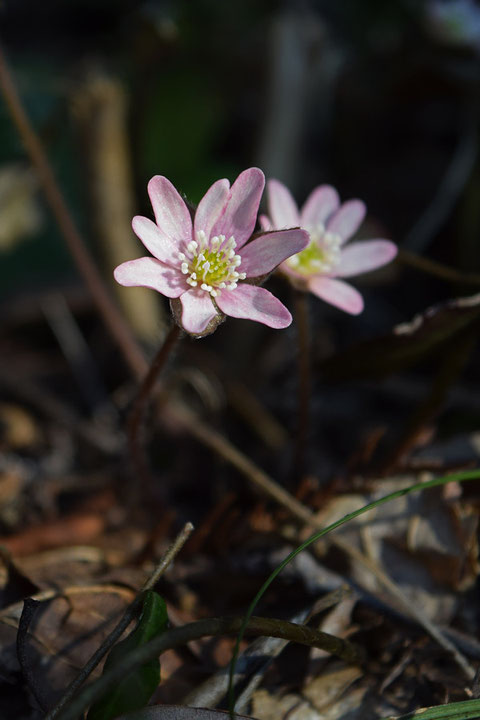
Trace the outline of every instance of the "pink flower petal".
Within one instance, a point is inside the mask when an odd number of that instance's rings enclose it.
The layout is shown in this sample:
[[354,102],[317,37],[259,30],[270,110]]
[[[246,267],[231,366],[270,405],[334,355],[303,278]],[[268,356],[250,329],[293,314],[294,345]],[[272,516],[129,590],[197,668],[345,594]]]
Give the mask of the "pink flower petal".
[[227,179],[222,179],[215,182],[200,201],[195,214],[194,227],[195,235],[199,230],[203,230],[208,238],[210,238],[212,228],[219,218],[226,203],[229,194],[230,184]]
[[182,295],[180,299],[182,306],[182,315],[181,322],[184,329],[189,333],[194,335],[203,333],[209,324],[216,316],[217,312],[208,293],[202,290],[196,289],[191,289]]
[[277,229],[287,229],[300,226],[300,217],[297,205],[293,197],[287,187],[277,180],[273,179],[268,181],[267,185],[268,197],[268,207],[270,216],[273,226]]
[[302,208],[300,218],[300,226],[311,230],[321,224],[325,224],[328,218],[339,208],[340,202],[339,195],[334,187],[327,185],[322,185],[312,191]]
[[310,240],[307,231],[299,230],[283,230],[262,235],[246,245],[241,252],[242,261],[238,271],[246,273],[247,277],[258,277],[270,272],[286,259],[304,249]]
[[313,277],[308,280],[308,287],[310,291],[325,301],[352,315],[357,315],[362,311],[364,306],[363,299],[359,292],[347,283],[336,279],[319,275]]
[[263,214],[259,216],[259,221],[261,228],[265,231],[269,231],[273,229],[273,228],[272,224],[270,220],[267,216]]
[[149,252],[157,259],[167,264],[177,266],[181,263],[178,259],[178,247],[168,236],[164,235],[155,223],[146,217],[139,216],[135,216],[132,221],[132,227],[135,233]]
[[233,235],[237,244],[237,249],[241,248],[253,233],[256,221],[258,209],[265,182],[263,172],[257,168],[251,168],[242,172],[231,187],[223,213],[213,227],[211,232],[213,236],[223,234],[228,238]]
[[216,297],[216,302],[221,311],[232,317],[247,319],[260,322],[272,328],[281,329],[288,327],[292,320],[291,314],[283,304],[264,288],[242,283],[233,291],[224,290]]
[[155,216],[156,222],[161,232],[181,249],[185,241],[188,242],[192,239],[192,222],[190,213],[184,201],[174,186],[166,177],[156,175],[148,182],[148,191]]
[[355,242],[344,249],[341,254],[340,262],[333,274],[337,277],[349,277],[368,272],[389,263],[397,254],[397,248],[395,244],[387,240],[371,240]]
[[339,210],[334,214],[327,224],[327,229],[329,232],[336,233],[340,236],[343,242],[342,244],[354,234],[364,219],[366,212],[366,206],[362,201],[354,199],[343,203]]
[[177,298],[189,288],[185,281],[185,276],[175,269],[167,265],[152,257],[143,257],[135,260],[128,261],[118,266],[114,271],[114,277],[119,284],[126,286],[139,286],[151,288],[170,298]]

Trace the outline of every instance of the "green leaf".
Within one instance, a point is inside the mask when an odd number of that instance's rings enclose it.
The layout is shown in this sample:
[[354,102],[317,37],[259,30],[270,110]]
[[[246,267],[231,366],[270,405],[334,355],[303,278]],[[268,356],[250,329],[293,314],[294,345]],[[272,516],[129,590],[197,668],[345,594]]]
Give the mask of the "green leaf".
[[[106,696],[93,705],[88,712],[87,720],[111,720],[123,713],[132,711],[142,708],[147,703],[160,681],[160,664],[157,657],[126,676],[119,685]],[[125,658],[131,652],[166,630],[168,619],[165,602],[158,594],[152,591],[147,591],[144,598],[142,612],[136,627],[127,638],[115,645],[108,656],[104,666],[104,674],[115,665]]]

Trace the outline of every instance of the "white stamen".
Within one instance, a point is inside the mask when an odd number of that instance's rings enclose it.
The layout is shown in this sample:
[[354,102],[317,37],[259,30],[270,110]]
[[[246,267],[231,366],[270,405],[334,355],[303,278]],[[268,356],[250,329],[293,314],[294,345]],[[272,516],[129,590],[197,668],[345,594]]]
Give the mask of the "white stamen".
[[226,240],[225,235],[221,234],[209,238],[203,230],[199,230],[196,234],[197,241],[192,240],[186,244],[185,250],[188,254],[178,252],[178,257],[181,262],[181,272],[188,276],[187,283],[192,287],[197,287],[210,294],[213,298],[218,296],[223,289],[233,290],[237,288],[238,281],[246,279],[246,272],[241,273],[236,270],[241,264],[242,260],[241,255],[234,253],[237,245],[233,235]]

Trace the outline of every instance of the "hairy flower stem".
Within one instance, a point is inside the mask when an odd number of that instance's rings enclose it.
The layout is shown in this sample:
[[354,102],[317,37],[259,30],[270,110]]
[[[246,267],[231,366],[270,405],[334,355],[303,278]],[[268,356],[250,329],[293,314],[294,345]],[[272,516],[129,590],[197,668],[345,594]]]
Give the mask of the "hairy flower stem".
[[154,387],[157,380],[180,336],[181,331],[178,325],[173,323],[163,343],[155,356],[145,377],[140,386],[129,415],[127,423],[127,435],[130,454],[137,477],[144,479],[149,478],[148,466],[144,454],[141,439],[141,431],[146,410]]
[[295,319],[297,334],[297,346],[298,350],[297,361],[298,390],[297,411],[297,428],[292,473],[294,482],[300,480],[305,468],[305,460],[310,423],[311,372],[310,367],[310,334],[308,308],[308,294],[299,290],[294,290],[294,297]]

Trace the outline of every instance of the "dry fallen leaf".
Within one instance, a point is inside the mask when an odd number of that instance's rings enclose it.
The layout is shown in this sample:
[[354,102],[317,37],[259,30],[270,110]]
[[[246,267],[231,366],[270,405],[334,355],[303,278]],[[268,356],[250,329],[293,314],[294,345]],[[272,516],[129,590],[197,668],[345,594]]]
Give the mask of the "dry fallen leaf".
[[[34,677],[45,705],[50,706],[58,700],[63,691],[100,645],[134,596],[134,591],[120,586],[99,585],[64,588],[61,592],[45,591],[33,597],[40,602],[31,621],[26,639],[25,650],[29,670]],[[24,602],[19,602],[0,611],[0,664],[11,674],[19,671],[16,646],[16,638]]]
[[[360,548],[398,583],[412,600],[421,605],[430,619],[439,622],[448,622],[454,612],[458,602],[457,592],[471,587],[478,574],[478,551],[476,535],[478,524],[477,514],[469,505],[439,488],[434,488],[424,492],[405,496],[379,507],[349,523],[340,530],[339,535],[353,545]],[[324,526],[353,510],[408,485],[408,478],[381,480],[371,495],[344,495],[332,498],[321,512],[320,519]],[[374,592],[379,591],[374,578],[353,564],[352,569],[353,577],[365,588]]]
[[334,664],[320,676],[307,683],[305,687],[297,693],[288,693],[284,695],[273,695],[264,688],[255,692],[252,699],[254,716],[260,720],[309,720],[340,720],[350,711],[359,705],[366,689],[358,688],[349,689],[352,684],[362,676],[362,671],[357,668]]

